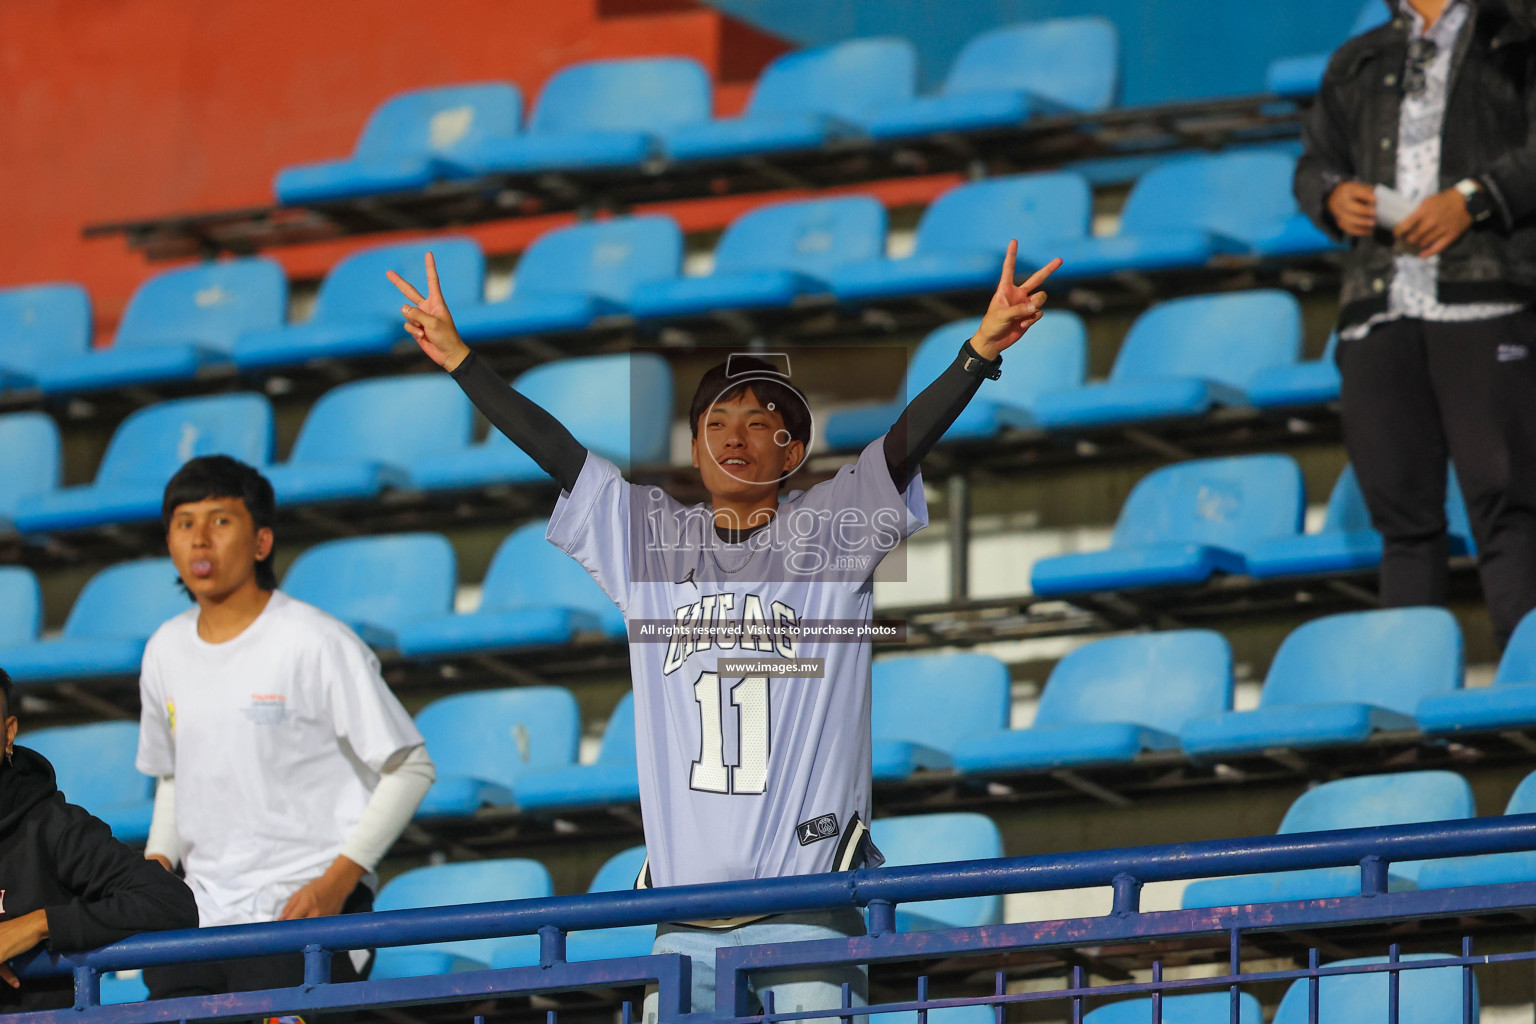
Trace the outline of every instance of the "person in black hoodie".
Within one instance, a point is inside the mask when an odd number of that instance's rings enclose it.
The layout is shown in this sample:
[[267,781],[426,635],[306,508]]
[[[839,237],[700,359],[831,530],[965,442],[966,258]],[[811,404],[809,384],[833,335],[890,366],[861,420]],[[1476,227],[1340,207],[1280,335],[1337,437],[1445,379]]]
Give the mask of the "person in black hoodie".
[[0,737],[4,741],[0,762],[0,983],[0,1014],[70,1007],[73,1003],[73,979],[68,975],[21,983],[6,962],[44,942],[54,951],[80,951],[111,943],[141,931],[198,927],[197,907],[190,889],[175,875],[112,837],[108,825],[67,801],[57,787],[54,770],[44,756],[15,743],[19,723],[12,711],[12,683],[7,673],[0,669]]

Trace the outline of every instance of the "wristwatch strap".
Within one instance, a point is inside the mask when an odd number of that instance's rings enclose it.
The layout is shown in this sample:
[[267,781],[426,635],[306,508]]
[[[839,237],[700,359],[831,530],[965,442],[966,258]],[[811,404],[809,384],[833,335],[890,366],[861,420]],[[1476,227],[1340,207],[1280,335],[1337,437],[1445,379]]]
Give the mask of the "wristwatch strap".
[[967,372],[979,377],[991,380],[998,380],[1001,375],[1002,356],[992,360],[987,360],[977,354],[968,341],[962,346],[963,369]]
[[1468,213],[1474,222],[1480,222],[1489,218],[1493,213],[1492,202],[1487,192],[1479,182],[1472,178],[1465,178],[1455,184],[1454,188],[1461,194]]

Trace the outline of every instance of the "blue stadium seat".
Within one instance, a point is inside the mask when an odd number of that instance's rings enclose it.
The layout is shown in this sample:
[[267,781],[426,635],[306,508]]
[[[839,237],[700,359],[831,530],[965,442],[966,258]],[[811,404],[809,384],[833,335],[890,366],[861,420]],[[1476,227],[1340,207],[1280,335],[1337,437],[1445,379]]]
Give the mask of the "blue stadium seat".
[[1067,655],[1053,669],[1040,700],[1034,723],[1027,728],[973,735],[957,746],[955,765],[963,775],[982,776],[1067,767],[1131,762],[1144,752],[1178,750],[1178,731],[1189,719],[1230,710],[1232,700],[1232,652],[1224,636],[1200,629],[1106,638],[1088,644]]
[[904,38],[863,38],[792,52],[776,58],[760,74],[742,116],[672,127],[663,133],[666,155],[677,161],[714,160],[813,149],[835,139],[861,134],[860,123],[873,109],[911,99],[915,88],[917,57],[915,47]]
[[261,468],[270,460],[273,446],[273,412],[267,397],[253,392],[171,400],[135,410],[126,417],[113,434],[92,484],[22,496],[15,512],[15,527],[24,534],[63,531],[102,525],[156,520],[160,516],[164,485],[187,460],[204,455],[225,454]]
[[466,817],[483,807],[511,805],[516,782],[527,772],[575,765],[580,733],[579,712],[573,694],[562,687],[532,686],[500,690],[461,693],[434,701],[415,716],[439,776],[418,809],[418,817]]
[[142,970],[104,972],[100,978],[100,1004],[105,1006],[146,1001],[149,997],[147,985],[142,981]]
[[708,120],[713,109],[709,74],[693,59],[668,57],[586,61],[563,67],[544,84],[523,135],[513,138],[486,139],[457,153],[456,161],[478,173],[487,174],[632,166],[641,165],[662,155],[659,136],[672,127]]
[[[33,643],[38,637],[42,628],[43,610],[41,588],[33,570],[20,566],[0,566],[0,651]],[[0,668],[7,667],[1,661]]]
[[127,561],[101,570],[89,580],[76,598],[59,637],[0,648],[0,663],[17,683],[48,682],[138,674],[146,640],[162,623],[191,606],[169,558]]
[[154,802],[155,779],[138,773],[135,767],[139,731],[138,722],[114,721],[31,731],[22,735],[22,743],[46,757],[55,770],[58,787],[67,799],[104,821],[117,839],[134,845],[147,841]]
[[[1520,851],[1433,860],[1424,862],[1417,876],[1417,887],[1424,889],[1437,889],[1476,885],[1528,882],[1536,877],[1536,851]],[[1507,815],[1536,813],[1536,772],[1523,779],[1509,799],[1503,812]]]
[[454,380],[444,373],[429,373],[352,381],[324,393],[309,410],[287,461],[266,471],[280,506],[373,498],[388,488],[405,488],[410,482],[407,467],[468,444],[474,425],[472,404]]
[[543,812],[619,804],[634,804],[639,802],[639,784],[636,757],[633,693],[627,692],[608,719],[598,757],[593,764],[526,772],[517,779],[513,794],[514,802],[523,812]]
[[1217,572],[1235,574],[1245,572],[1244,552],[1257,541],[1300,532],[1305,509],[1300,469],[1292,458],[1282,455],[1251,455],[1179,463],[1154,470],[1135,485],[1121,510],[1108,550],[1055,556],[1035,562],[1031,578],[1034,593],[1045,596],[1146,587],[1201,584]]
[[[1257,578],[1318,574],[1369,569],[1379,565],[1382,555],[1382,538],[1374,529],[1352,466],[1346,466],[1337,480],[1331,493],[1323,526],[1319,533],[1273,538],[1256,543],[1246,551],[1247,572]],[[1452,555],[1466,555],[1470,548],[1466,511],[1455,476],[1452,472],[1448,477],[1446,513],[1451,534],[1450,549]]]
[[[1419,771],[1339,779],[1316,786],[1299,796],[1288,810],[1277,832],[1282,835],[1309,832],[1469,818],[1476,816],[1472,789],[1465,779],[1451,771]],[[1361,882],[1359,866],[1308,869],[1198,880],[1187,885],[1182,898],[1183,909],[1230,906],[1359,895]],[[1388,887],[1392,892],[1415,888],[1420,869],[1429,862],[1389,863]]]
[[[926,1021],[930,1024],[996,1024],[996,1016],[993,1007],[983,1004],[972,1005],[937,1007],[926,1011]],[[918,1011],[899,1011],[879,1014],[880,1024],[919,1024]]]
[[[1008,350],[1008,369],[998,381],[984,384],[941,439],[951,442],[993,439],[1007,427],[1028,429],[1034,425],[1030,407],[1038,395],[1083,386],[1087,360],[1086,327],[1075,312],[1048,310],[1020,341]],[[907,404],[953,363],[962,345],[974,334],[980,322],[979,317],[950,323],[931,332],[915,350],[905,376],[904,398],[838,411],[829,417],[823,430],[829,447],[835,450],[859,450],[891,428]]]
[[1011,685],[1007,667],[993,655],[952,653],[889,658],[874,662],[872,670],[872,739],[873,779],[878,782],[902,781],[920,770],[950,769],[965,749],[962,741],[973,735],[1007,728],[1011,703]]
[[839,266],[881,259],[885,251],[887,218],[883,204],[870,196],[845,197],[769,204],[750,211],[727,226],[715,249],[713,269],[708,275],[646,282],[635,289],[629,300],[629,309],[636,317],[653,319],[702,315],[723,311],[790,307],[801,296],[827,293],[827,279]]
[[[1004,853],[1001,832],[989,816],[972,812],[949,812],[875,819],[869,826],[874,844],[885,855],[885,866],[891,867],[1001,858]],[[897,909],[897,927],[899,931],[914,931],[940,928],[973,927],[1002,923],[1003,896],[994,895],[945,900],[922,901],[899,905]]]
[[363,196],[424,189],[435,181],[463,177],[469,172],[454,162],[458,152],[488,139],[515,137],[521,128],[522,94],[515,85],[501,81],[410,90],[391,97],[371,113],[350,157],[287,167],[278,172],[273,188],[279,202],[288,205],[314,204]]
[[[1266,74],[1266,88],[1269,92],[1288,97],[1310,96],[1316,93],[1322,81],[1331,52],[1280,58],[1271,63]],[[1386,22],[1390,16],[1390,10],[1377,0],[1366,0],[1349,34],[1350,37],[1358,36]]]
[[1181,297],[1155,305],[1136,318],[1120,348],[1107,381],[1065,392],[1040,395],[1032,405],[1037,424],[1049,430],[1066,430],[1199,416],[1218,406],[1246,406],[1246,387],[1261,368],[1294,364],[1301,350],[1302,328],[1300,305],[1292,294],[1276,289]]
[[324,542],[304,550],[285,572],[282,589],[291,596],[317,606],[349,626],[368,644],[380,647],[393,647],[396,632],[412,623],[446,614],[452,607],[457,579],[456,555],[450,542],[438,533],[413,533],[356,537]]
[[[1238,1020],[1232,1023],[1230,1013],[1231,997],[1227,990],[1179,995],[1163,995],[1161,1002],[1161,1024],[1263,1024],[1262,1010],[1258,999],[1247,991],[1240,994]],[[1154,1019],[1150,996],[1119,1001],[1100,1006],[1084,1015],[1082,1024],[1151,1024]]]
[[1322,405],[1339,400],[1342,381],[1335,358],[1337,333],[1330,333],[1322,358],[1289,365],[1261,368],[1250,379],[1246,394],[1251,405],[1264,409],[1287,408]]
[[395,638],[398,651],[404,657],[423,660],[466,655],[488,654],[523,647],[565,644],[584,633],[599,633],[615,639],[627,636],[623,615],[580,564],[545,539],[546,521],[536,520],[514,530],[499,546],[485,575],[478,611],[467,614],[443,614],[402,625]]
[[112,346],[53,361],[37,369],[35,376],[45,394],[54,395],[150,384],[192,380],[205,370],[230,368],[230,355],[239,337],[245,332],[280,329],[287,309],[287,282],[281,265],[267,258],[246,258],[200,264],[168,271],[153,276],[136,289],[124,312]]
[[[1522,729],[1536,724],[1536,611],[1526,615],[1516,627],[1502,656],[1492,685],[1425,696],[1413,712],[1420,728],[1425,733],[1440,735]],[[1531,809],[1536,810],[1536,799]]]
[[[657,930],[653,924],[600,929],[571,931],[567,935],[566,959],[569,963],[650,955]],[[646,857],[644,846],[635,846],[620,852],[607,860],[598,871],[587,891],[591,893],[623,891],[633,889]],[[538,962],[538,949],[515,936],[504,945],[498,946],[491,960],[492,968],[531,966]]]
[[[536,860],[510,858],[431,865],[406,871],[383,885],[374,904],[375,912],[549,897],[554,895],[553,883],[546,868]],[[378,948],[370,976],[373,980],[429,976],[486,969],[499,946],[518,942],[533,949],[533,962],[537,962],[538,936],[530,936],[452,941],[406,946]]]
[[1454,617],[1442,608],[1416,607],[1344,613],[1313,619],[1286,636],[1270,665],[1257,708],[1192,720],[1180,733],[1181,745],[1189,755],[1211,760],[1234,754],[1258,754],[1270,748],[1292,748],[1361,743],[1380,730],[1415,730],[1413,712],[1423,697],[1460,689],[1464,672],[1462,634]]
[[55,363],[81,356],[90,350],[93,328],[91,304],[86,289],[75,283],[55,283],[0,289],[0,321],[8,325],[0,335],[0,390],[35,387],[37,373]]
[[1100,111],[1113,104],[1118,81],[1118,37],[1113,22],[1101,17],[1073,17],[1027,22],[987,31],[972,38],[959,53],[938,93],[879,108],[862,121],[870,136],[883,139],[1011,127],[1039,114]]
[[[913,255],[902,259],[880,259],[840,267],[830,276],[833,293],[842,302],[857,302],[960,290],[991,290],[996,287],[1009,238],[1017,238],[1048,250],[1055,241],[1087,237],[1092,202],[1087,181],[1075,173],[1054,172],[1000,177],[963,185],[942,194],[925,211],[917,228]],[[1019,264],[1021,278],[1036,268]]]
[[482,302],[485,257],[476,241],[460,237],[439,237],[428,240],[371,247],[355,252],[336,263],[322,280],[311,317],[306,322],[244,333],[234,345],[234,361],[241,371],[261,371],[323,359],[343,359],[385,355],[409,341],[400,310],[404,299],[385,274],[392,269],[425,292],[424,254],[434,253],[446,303],[455,314]]
[[0,534],[11,532],[18,508],[25,497],[46,495],[54,491],[60,484],[62,451],[59,431],[51,417],[41,412],[22,412],[0,416]]
[[[1471,974],[1473,990],[1469,1016],[1464,1016],[1463,995],[1464,972],[1459,966],[1399,971],[1398,977],[1397,1014],[1394,1024],[1451,1024],[1465,1020],[1476,1022],[1480,1019],[1480,1002],[1475,974]],[[1389,975],[1386,971],[1322,976],[1318,984],[1318,1012],[1315,1024],[1392,1024]],[[1312,1024],[1310,1009],[1310,985],[1307,979],[1297,979],[1287,988],[1271,1024]],[[1389,961],[1385,956],[1335,961],[1322,965],[1331,968],[1361,965],[1379,965]],[[1441,959],[1456,955],[1447,953],[1414,953],[1400,955],[1400,961],[1407,962]]]
[[516,268],[513,295],[502,301],[453,308],[455,324],[464,339],[473,344],[538,333],[583,330],[600,316],[622,313],[633,291],[647,283],[676,279],[682,263],[683,239],[677,223],[668,215],[617,218],[563,228],[541,235],[523,255]]
[[[623,353],[547,362],[520,375],[514,382],[515,389],[549,412],[584,445],[622,468],[638,465],[667,463],[670,455],[673,381],[671,368],[662,357],[653,353]],[[537,464],[502,433],[492,427],[484,441],[449,451],[435,444],[429,450],[419,451],[408,472],[411,486],[428,491],[466,489],[498,484],[549,482],[549,478]]]

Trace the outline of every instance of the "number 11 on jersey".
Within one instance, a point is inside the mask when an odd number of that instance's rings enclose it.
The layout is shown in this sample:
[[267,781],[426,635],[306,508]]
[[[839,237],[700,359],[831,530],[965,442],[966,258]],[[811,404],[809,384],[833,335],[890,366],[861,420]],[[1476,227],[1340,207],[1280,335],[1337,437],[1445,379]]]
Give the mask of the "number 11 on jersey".
[[690,788],[701,791],[742,795],[762,795],[766,790],[771,737],[769,718],[769,679],[765,676],[747,676],[730,688],[730,704],[737,710],[738,732],[738,764],[729,767],[724,761],[724,726],[718,673],[702,672],[694,684],[694,694],[700,710],[701,742],[699,759],[693,762],[690,778]]

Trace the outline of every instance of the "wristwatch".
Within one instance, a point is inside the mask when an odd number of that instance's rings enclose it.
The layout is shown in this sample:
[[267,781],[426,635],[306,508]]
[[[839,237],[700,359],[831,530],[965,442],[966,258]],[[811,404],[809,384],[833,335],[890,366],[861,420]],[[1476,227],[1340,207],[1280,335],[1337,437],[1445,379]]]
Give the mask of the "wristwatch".
[[1001,375],[1002,356],[992,360],[987,360],[981,357],[971,346],[968,341],[963,345],[961,354],[964,359],[962,366],[965,371],[974,375],[995,381],[999,379]]
[[1475,224],[1488,219],[1493,213],[1492,203],[1487,192],[1479,182],[1472,178],[1466,178],[1456,183],[1454,187],[1462,196],[1467,211]]

